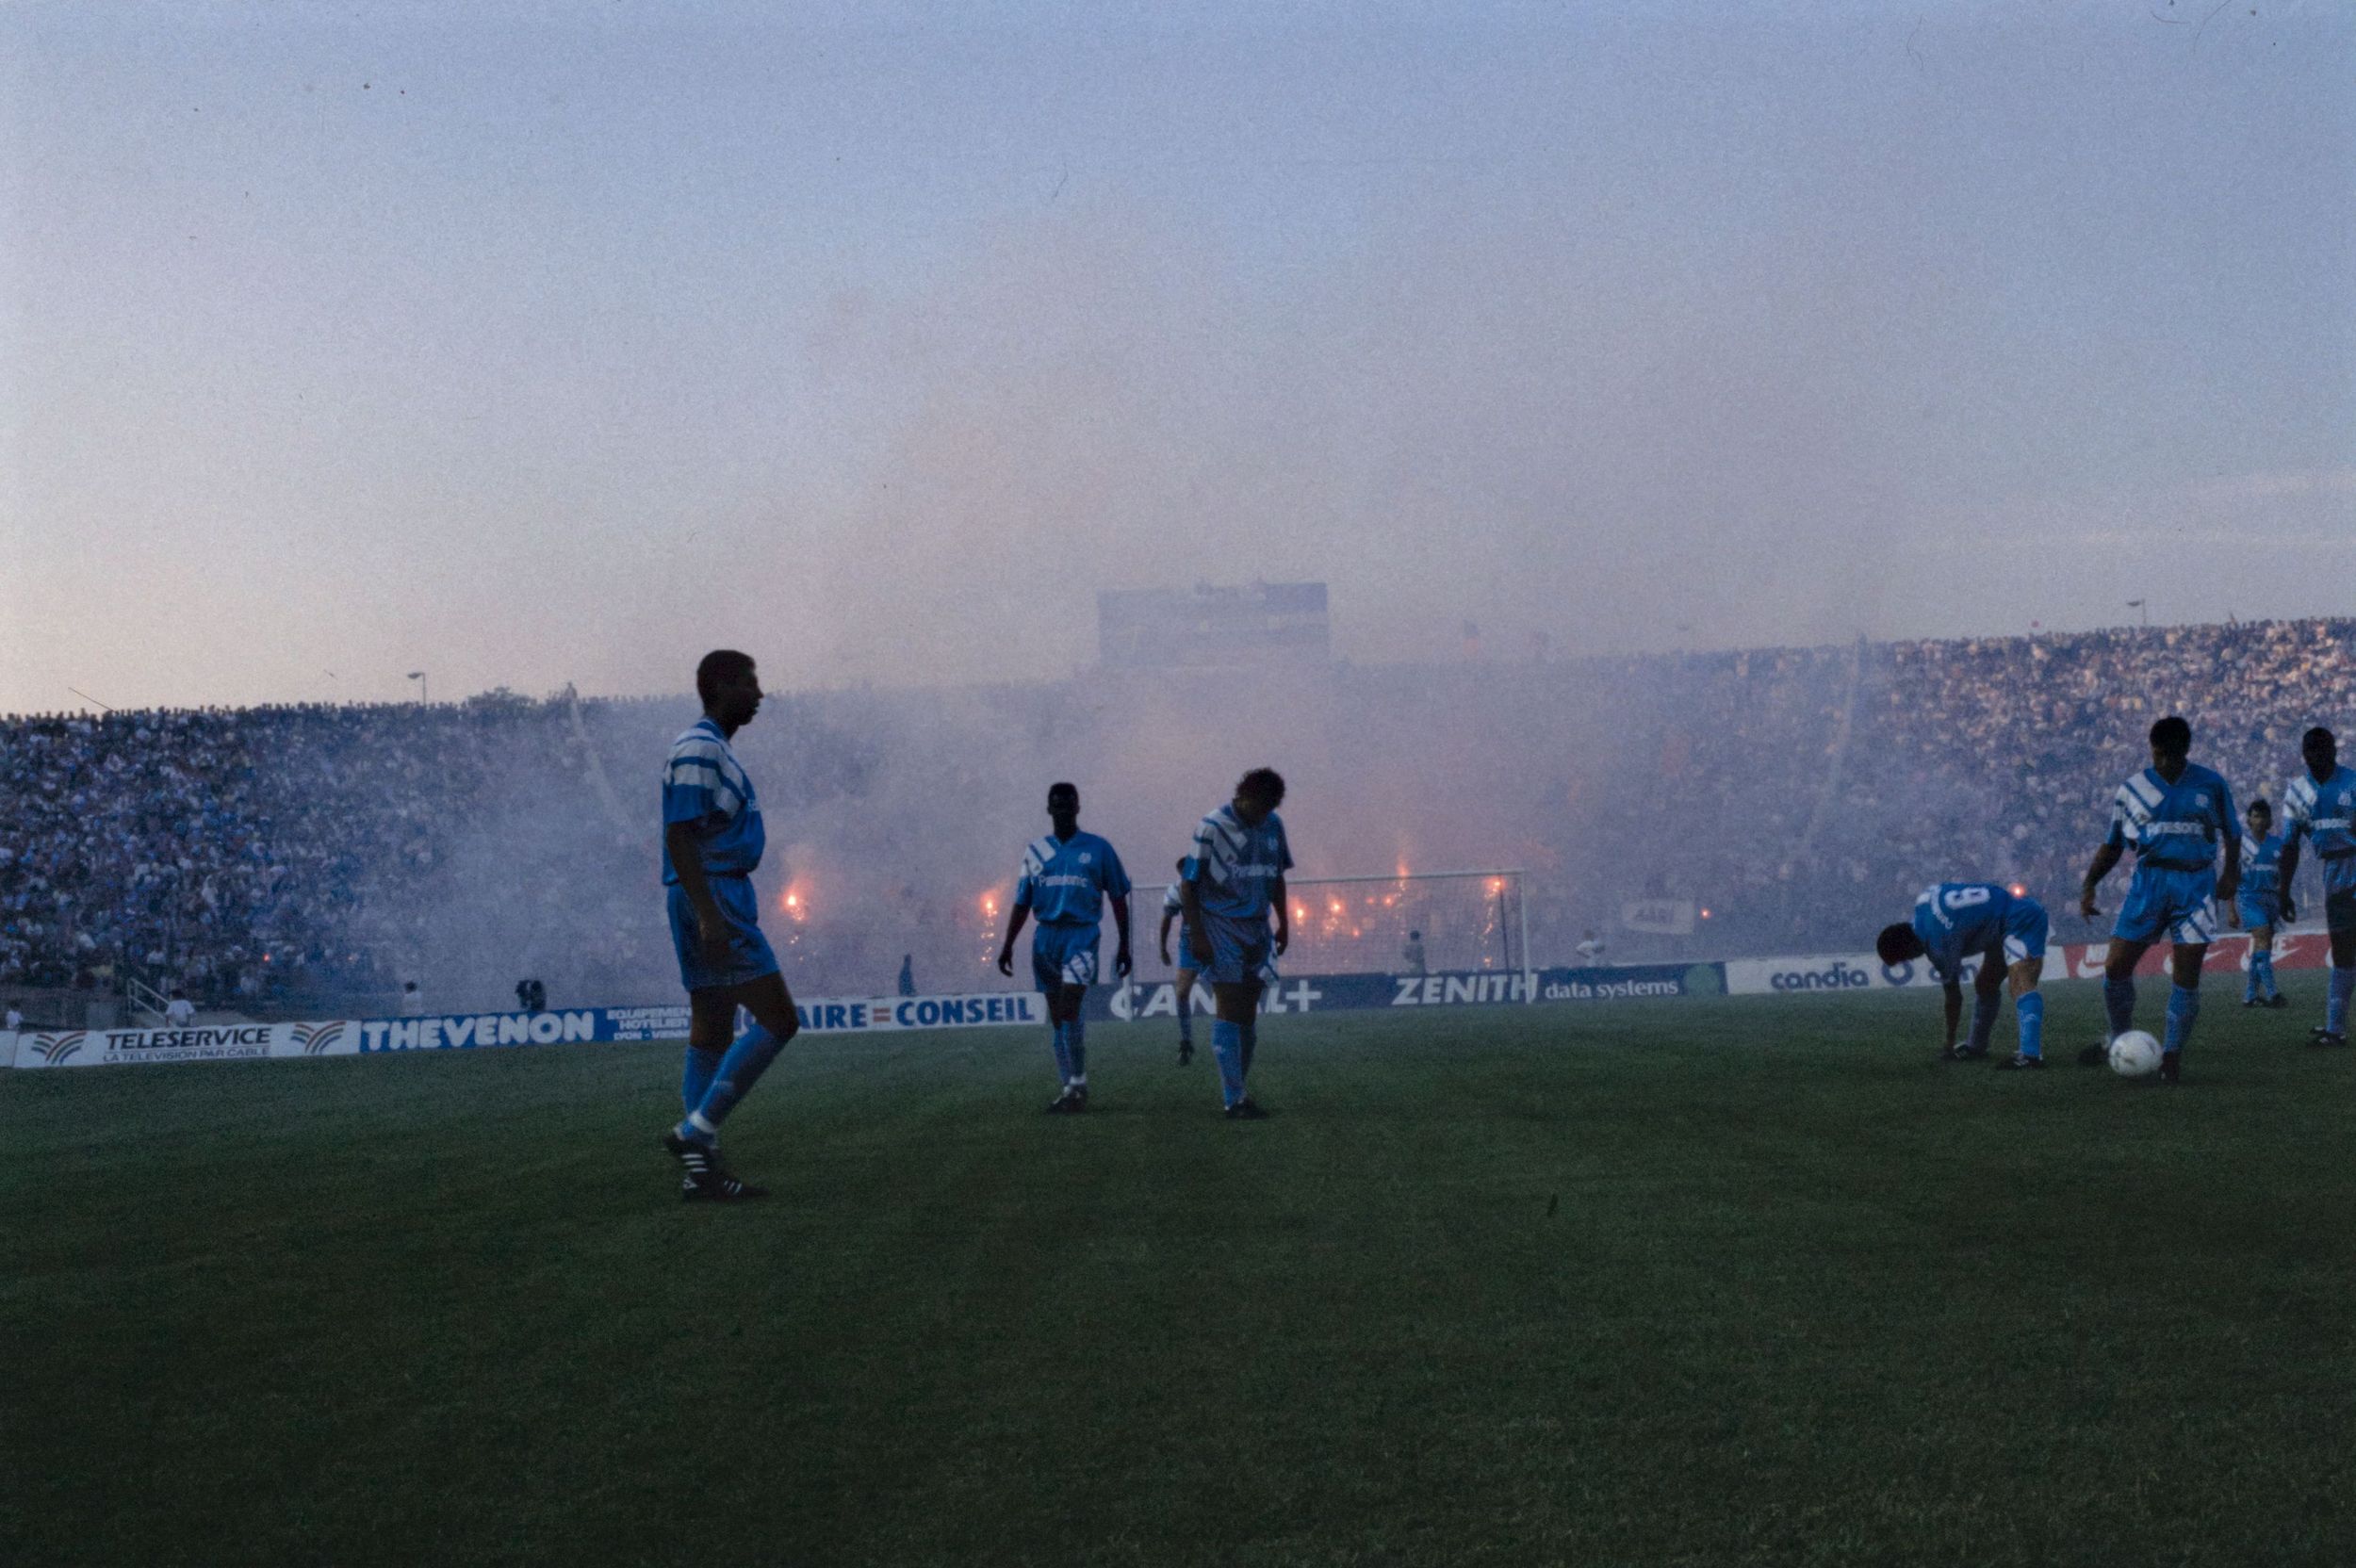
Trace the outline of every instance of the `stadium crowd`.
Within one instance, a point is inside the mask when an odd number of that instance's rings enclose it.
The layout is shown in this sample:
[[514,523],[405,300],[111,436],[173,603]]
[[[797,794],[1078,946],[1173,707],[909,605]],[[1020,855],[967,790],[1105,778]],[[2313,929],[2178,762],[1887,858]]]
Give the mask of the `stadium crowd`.
[[[1495,708],[1446,746],[1513,803],[1474,853],[1531,867],[1535,957],[1563,963],[1580,928],[1612,923],[1625,897],[1689,899],[1711,914],[1695,937],[1614,939],[1615,957],[1849,950],[1931,879],[1971,875],[2019,881],[2061,915],[2106,821],[2111,792],[2144,758],[2142,729],[2169,710],[2194,723],[2195,757],[2224,773],[2240,799],[2279,795],[2309,723],[2356,728],[2356,622],[2346,618],[1552,662],[1466,684],[1461,672],[1334,669],[1321,691],[1332,768],[1363,774],[1399,751],[1371,715],[1418,699],[1452,714]],[[672,987],[645,776],[693,710],[683,700],[529,700],[501,691],[454,705],[268,708],[0,719],[0,987],[178,986],[205,1005],[266,1011],[323,996],[390,1010],[403,982],[421,981],[431,1006],[479,1007],[535,974],[562,1000],[647,1001]],[[790,979],[823,990],[887,990],[906,953],[919,974],[954,989],[976,985],[1001,912],[985,893],[1020,847],[973,831],[973,802],[1029,797],[1029,748],[1084,743],[1107,759],[1137,743],[1070,685],[966,692],[779,696],[739,743],[760,789],[777,866],[764,893]],[[1577,760],[1537,763],[1514,747],[1555,729],[1585,737]],[[805,902],[809,866],[835,867],[820,910]],[[1547,768],[1555,782],[1524,792],[1515,775]],[[1366,795],[1361,814],[1415,808]],[[1135,854],[1133,871],[1150,886],[1156,858]],[[1328,873],[1374,870],[1326,854]]]

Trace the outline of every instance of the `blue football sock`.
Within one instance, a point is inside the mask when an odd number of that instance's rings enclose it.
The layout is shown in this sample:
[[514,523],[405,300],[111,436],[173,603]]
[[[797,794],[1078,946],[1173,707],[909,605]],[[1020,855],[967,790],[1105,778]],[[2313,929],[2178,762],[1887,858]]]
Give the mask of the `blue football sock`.
[[1219,1019],[1212,1024],[1212,1047],[1219,1067],[1223,1103],[1231,1107],[1240,1102],[1244,1094],[1241,1026]]
[[2040,992],[2030,991],[2016,999],[2016,1007],[2020,1054],[2026,1058],[2041,1058],[2041,1038],[2043,1013],[2043,1000]]
[[2262,983],[2266,968],[2266,954],[2253,946],[2248,964],[2243,1001],[2247,1003],[2258,1000],[2261,994]]
[[1070,1062],[1070,1082],[1085,1086],[1087,1076],[1085,1036],[1086,1032],[1085,1020],[1075,1017],[1066,1024],[1066,1048]]
[[2167,1010],[2166,1033],[2163,1043],[2164,1054],[2175,1054],[2182,1051],[2188,1039],[2200,1011],[2201,994],[2200,989],[2177,986],[2172,988]]
[[700,1107],[722,1059],[722,1053],[705,1050],[690,1045],[685,1050],[681,1093],[683,1113],[691,1114]]
[[1240,1033],[1240,1075],[1247,1079],[1252,1069],[1256,1043],[1256,1018],[1254,1021],[1238,1026]]
[[2105,976],[2102,992],[2110,1037],[2114,1038],[2133,1029],[2135,994],[2135,986],[2133,978],[2113,979]]
[[1069,1023],[1063,1021],[1056,1021],[1053,1022],[1052,1044],[1056,1065],[1059,1084],[1068,1085],[1073,1075],[1069,1042]]
[[2262,970],[2264,997],[2269,1002],[2278,998],[2280,994],[2275,975],[2272,953],[2270,949],[2257,956],[2257,967]]
[[1190,1044],[1192,1040],[1191,1020],[1192,1016],[1191,996],[1178,1000],[1176,1006],[1177,1020],[1181,1040]]
[[1988,1048],[1998,1012],[1996,997],[1974,989],[1967,1049],[1975,1054],[1986,1052]]
[[718,1129],[738,1102],[748,1094],[781,1049],[784,1042],[756,1021],[738,1037],[722,1056],[702,1102],[683,1125],[682,1135],[710,1140],[716,1139]]
[[2356,967],[2333,967],[2330,975],[2325,1028],[2331,1033],[2345,1035],[2351,996],[2356,994]]

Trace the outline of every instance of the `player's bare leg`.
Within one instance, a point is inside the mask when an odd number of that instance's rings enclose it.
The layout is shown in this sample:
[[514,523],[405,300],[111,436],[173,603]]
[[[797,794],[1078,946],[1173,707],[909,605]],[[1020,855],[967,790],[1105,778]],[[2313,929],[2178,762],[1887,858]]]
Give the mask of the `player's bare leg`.
[[[1068,1046],[1072,1059],[1071,1075],[1058,1098],[1046,1108],[1051,1114],[1066,1114],[1085,1111],[1088,1102],[1084,1046]],[[1064,985],[1048,993],[1047,1004],[1052,1023],[1059,1030],[1080,1020],[1087,988],[1083,986]]]
[[[1256,979],[1235,984],[1214,983],[1215,1015],[1221,1023],[1236,1026],[1241,1035],[1241,1074],[1247,1081],[1251,1066],[1259,1005],[1264,988],[1263,983]],[[1268,1114],[1252,1101],[1247,1090],[1236,1103],[1226,1108],[1226,1115],[1232,1119],[1260,1119]]]
[[1190,1004],[1191,993],[1195,986],[1197,972],[1190,970],[1179,970],[1174,984],[1175,1011],[1179,1021],[1180,1038],[1178,1066],[1189,1065],[1193,1053]]

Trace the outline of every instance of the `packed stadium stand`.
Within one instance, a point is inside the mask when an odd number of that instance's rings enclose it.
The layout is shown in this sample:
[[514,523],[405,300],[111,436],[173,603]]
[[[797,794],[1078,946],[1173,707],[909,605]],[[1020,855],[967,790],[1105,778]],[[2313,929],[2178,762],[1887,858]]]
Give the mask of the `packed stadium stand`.
[[[1286,711],[1236,755],[1206,756],[1195,702],[1137,671],[1045,685],[927,692],[844,691],[777,695],[739,742],[767,813],[775,871],[762,891],[791,980],[821,993],[888,990],[905,954],[929,986],[980,988],[1003,913],[991,899],[1036,818],[1039,756],[1077,759],[1092,789],[1093,824],[1167,822],[1166,843],[1123,848],[1142,887],[1241,766],[1271,760],[1288,770],[1304,876],[1507,862],[1530,869],[1533,957],[1561,963],[1583,926],[1608,926],[1628,897],[1690,898],[1711,911],[1695,935],[1615,939],[1619,957],[1851,950],[1931,879],[1956,874],[2017,880],[2062,912],[2151,719],[2177,710],[2195,725],[2195,757],[2223,772],[2240,798],[2279,795],[2307,725],[2356,727],[2356,620],[2330,619],[1542,662],[1323,667],[1269,696]],[[401,981],[417,979],[434,1009],[490,1006],[533,974],[561,1001],[659,1000],[676,987],[658,897],[650,777],[669,738],[694,715],[687,700],[531,700],[501,692],[456,704],[157,711],[0,719],[0,990],[183,987],[205,1006],[265,1014],[325,1004],[394,1011]],[[1155,906],[1139,900],[1148,953]]]

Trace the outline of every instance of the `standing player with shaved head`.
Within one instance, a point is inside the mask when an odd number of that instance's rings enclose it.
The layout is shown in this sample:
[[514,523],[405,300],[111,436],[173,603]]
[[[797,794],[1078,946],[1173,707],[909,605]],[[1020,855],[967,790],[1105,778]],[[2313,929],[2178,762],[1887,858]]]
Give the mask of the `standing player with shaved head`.
[[1060,782],[1052,785],[1046,801],[1053,831],[1027,847],[1021,866],[1007,932],[996,963],[1002,974],[1012,975],[1014,944],[1026,921],[1035,915],[1039,923],[1033,945],[1033,978],[1047,1002],[1062,1090],[1045,1109],[1055,1115],[1086,1111],[1088,1097],[1083,1008],[1087,988],[1096,981],[1103,905],[1109,898],[1118,928],[1115,973],[1124,979],[1132,970],[1130,881],[1110,842],[1078,828],[1080,795],[1075,784]]
[[[663,866],[669,922],[690,1005],[690,1031],[682,1080],[683,1119],[662,1141],[682,1167],[682,1198],[728,1202],[763,1197],[766,1191],[738,1180],[719,1162],[719,1127],[798,1029],[798,1015],[773,952],[759,927],[756,897],[750,880],[765,848],[765,828],[751,783],[728,742],[758,712],[762,697],[753,659],[725,648],[709,653],[697,665],[696,683],[705,716],[673,742],[663,777]],[[731,1037],[740,1008],[753,1019],[744,1034]]]
[[1288,946],[1289,930],[1284,874],[1294,863],[1277,808],[1285,795],[1284,780],[1270,768],[1252,770],[1238,782],[1232,801],[1201,819],[1187,857],[1180,862],[1182,906],[1189,944],[1203,976],[1212,984],[1216,1003],[1212,1047],[1219,1065],[1225,1115],[1232,1119],[1257,1119],[1268,1115],[1248,1094],[1247,1080],[1255,1046],[1257,1011],[1265,986],[1276,976],[1272,961]]
[[2356,771],[2338,764],[2333,731],[2319,726],[2306,731],[2301,749],[2306,771],[2290,784],[2283,796],[2287,829],[2280,861],[2280,906],[2285,924],[2297,918],[2291,888],[2303,842],[2311,842],[2320,864],[2331,965],[2325,1022],[2311,1032],[2309,1044],[2329,1047],[2346,1046],[2350,997],[2356,997]]

